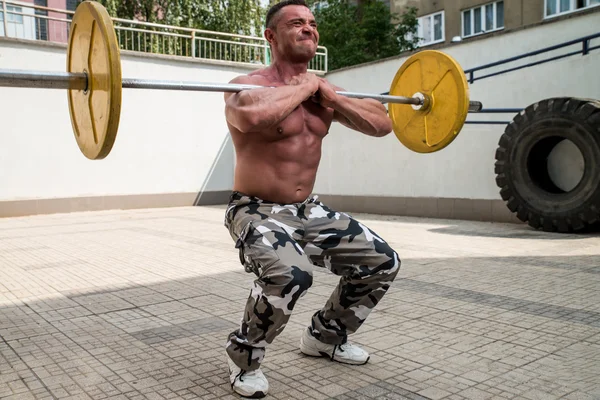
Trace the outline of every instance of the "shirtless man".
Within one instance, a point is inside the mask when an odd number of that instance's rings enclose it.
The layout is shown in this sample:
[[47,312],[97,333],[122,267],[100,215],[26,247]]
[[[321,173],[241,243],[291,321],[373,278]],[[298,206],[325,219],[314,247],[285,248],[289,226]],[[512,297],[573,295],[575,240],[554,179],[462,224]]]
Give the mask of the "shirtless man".
[[257,275],[246,304],[240,327],[227,337],[226,350],[231,384],[234,391],[243,396],[259,398],[267,395],[268,381],[260,369],[267,347],[283,330],[298,299],[305,294],[312,284],[314,266],[325,267],[341,277],[338,285],[323,308],[315,312],[300,341],[300,352],[312,356],[324,356],[334,361],[358,365],[366,363],[370,357],[366,351],[347,342],[347,337],[358,329],[386,292],[399,271],[400,261],[396,252],[378,235],[347,214],[333,210],[311,195],[321,155],[321,145],[333,120],[367,135],[381,137],[393,131],[384,105],[373,99],[353,99],[336,94],[337,87],[307,71],[308,62],[315,56],[319,37],[313,15],[303,0],[287,0],[274,5],[267,14],[265,36],[272,49],[273,63],[266,68],[235,78],[231,82],[273,87],[225,94],[226,117],[237,156],[233,190],[225,217],[225,224],[234,241],[246,270]]

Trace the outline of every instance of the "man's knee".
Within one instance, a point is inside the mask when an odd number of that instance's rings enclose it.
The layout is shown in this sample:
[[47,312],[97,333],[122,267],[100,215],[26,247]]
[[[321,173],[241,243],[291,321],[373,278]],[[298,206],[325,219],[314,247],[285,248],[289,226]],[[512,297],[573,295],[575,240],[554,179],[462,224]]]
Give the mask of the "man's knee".
[[263,283],[266,295],[274,295],[280,297],[283,301],[284,307],[291,311],[295,305],[298,299],[304,295],[312,285],[313,281],[312,268],[302,268],[293,265],[285,268],[276,268],[261,276],[259,280]]
[[386,280],[393,280],[399,272],[401,265],[401,261],[398,254],[388,243],[383,241],[381,242],[376,241],[373,256],[369,257],[370,261],[369,265],[361,271],[361,275],[365,276],[376,276],[385,277]]
[[283,289],[281,295],[284,296],[289,293],[298,292],[304,292],[311,287],[313,282],[313,278],[312,271],[295,266],[291,266],[289,272],[282,276],[280,278],[283,284]]
[[379,246],[376,246],[376,250],[381,253],[386,255],[385,256],[383,264],[384,265],[384,269],[388,274],[392,274],[395,276],[399,271],[401,265],[401,261],[399,256],[397,252],[386,242],[385,242]]

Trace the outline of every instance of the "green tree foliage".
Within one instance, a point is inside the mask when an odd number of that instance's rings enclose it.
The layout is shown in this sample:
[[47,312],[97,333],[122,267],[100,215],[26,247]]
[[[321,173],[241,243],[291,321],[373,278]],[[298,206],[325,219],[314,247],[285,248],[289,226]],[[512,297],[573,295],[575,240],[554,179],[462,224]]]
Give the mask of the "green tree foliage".
[[377,0],[362,0],[358,6],[347,0],[328,0],[327,6],[314,11],[315,19],[317,20],[320,37],[320,45],[327,46],[329,69],[331,70],[376,60],[397,55],[404,51],[415,50],[417,42],[417,29],[416,8],[411,8],[401,15],[392,14],[389,9],[384,3]]
[[213,24],[211,29],[219,31],[236,33],[248,35],[253,34],[258,36],[262,36],[262,28],[264,16],[264,11],[261,7],[260,0],[211,0],[210,2],[212,9]]
[[97,0],[104,5],[111,16],[126,19],[131,19],[177,26],[242,34],[260,34],[264,12],[260,5],[260,0]]
[[[376,60],[397,55],[404,51],[415,50],[417,42],[417,29],[416,8],[411,8],[401,15],[392,14],[387,6],[379,0],[326,0],[327,6],[319,8],[313,11],[319,27],[320,45],[327,46],[329,67],[331,70]],[[257,36],[262,37],[264,19],[267,9],[261,7],[261,0],[97,0],[105,6],[111,16],[176,26]],[[321,0],[306,0],[311,7],[317,2],[325,3]],[[280,0],[269,0],[268,8]]]

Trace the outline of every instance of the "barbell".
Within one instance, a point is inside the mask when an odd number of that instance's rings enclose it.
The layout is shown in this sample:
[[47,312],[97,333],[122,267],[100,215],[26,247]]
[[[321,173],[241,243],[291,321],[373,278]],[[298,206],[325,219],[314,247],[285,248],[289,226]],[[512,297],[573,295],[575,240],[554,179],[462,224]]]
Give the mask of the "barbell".
[[[89,159],[103,159],[109,154],[116,140],[121,110],[121,94],[123,88],[231,92],[261,88],[266,86],[158,80],[122,79],[120,52],[112,20],[104,7],[96,1],[86,0],[78,5],[72,20],[67,51],[67,72],[55,72],[11,70],[0,70],[0,86],[67,90],[70,116],[75,138],[82,153]],[[398,140],[410,150],[421,153],[429,153],[441,150],[452,142],[463,127],[468,112],[479,112],[483,106],[480,102],[470,101],[468,84],[463,70],[451,56],[439,51],[425,50],[416,53],[407,59],[395,74],[388,95],[337,91],[339,95],[355,98],[369,98],[388,103],[388,113],[393,124],[393,130]]]

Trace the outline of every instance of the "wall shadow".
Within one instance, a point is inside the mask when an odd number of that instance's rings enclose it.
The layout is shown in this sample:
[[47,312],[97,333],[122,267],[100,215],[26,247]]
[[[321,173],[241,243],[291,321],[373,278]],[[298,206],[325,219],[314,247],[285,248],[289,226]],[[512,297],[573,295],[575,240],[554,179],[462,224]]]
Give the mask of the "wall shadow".
[[226,204],[233,186],[233,181],[235,160],[234,156],[235,152],[229,131],[222,142],[209,171],[193,204],[194,206],[209,205]]

